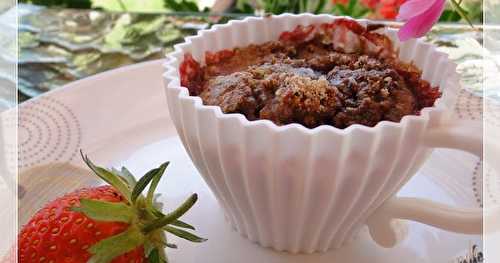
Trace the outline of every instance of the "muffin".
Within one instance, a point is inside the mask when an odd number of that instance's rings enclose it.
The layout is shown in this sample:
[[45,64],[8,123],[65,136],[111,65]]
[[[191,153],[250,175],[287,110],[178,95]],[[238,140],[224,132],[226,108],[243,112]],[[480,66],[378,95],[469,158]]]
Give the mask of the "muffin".
[[[297,123],[312,128],[327,124],[342,129],[354,124],[373,126],[383,120],[399,122],[404,115],[418,115],[422,108],[432,106],[440,94],[439,87],[433,87],[426,81],[421,78],[421,71],[413,65],[399,60],[390,40],[387,36],[374,32],[354,21],[346,19],[338,19],[333,22],[316,25],[303,26],[299,25],[294,30],[281,33],[278,40],[207,53],[203,67],[187,52],[180,67],[181,84],[189,89],[190,95],[201,97],[205,105],[215,105],[220,107],[224,113],[242,113],[248,120],[267,119],[278,125]],[[344,37],[352,40],[344,45],[335,40]]]
[[[326,15],[285,15],[260,18],[247,18],[201,31],[175,47],[175,51],[168,55],[164,77],[169,112],[188,154],[222,207],[228,221],[241,235],[263,246],[282,251],[310,253],[341,247],[365,225],[377,226],[374,212],[398,191],[416,172],[431,152],[431,148],[446,140],[428,141],[428,134],[442,126],[451,114],[459,84],[454,64],[434,47],[419,40],[399,43],[394,29],[383,28],[373,31],[366,21],[358,21]],[[375,230],[372,236],[379,242],[378,237]]]

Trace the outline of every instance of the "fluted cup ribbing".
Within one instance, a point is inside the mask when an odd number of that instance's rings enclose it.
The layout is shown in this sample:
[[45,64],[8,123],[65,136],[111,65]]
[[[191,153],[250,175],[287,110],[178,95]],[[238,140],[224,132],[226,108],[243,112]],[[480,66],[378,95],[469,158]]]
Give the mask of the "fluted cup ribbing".
[[423,71],[423,78],[440,87],[444,94],[433,108],[424,108],[419,116],[406,116],[398,123],[383,121],[372,127],[353,125],[345,129],[325,126],[310,129],[298,124],[278,126],[267,120],[248,121],[242,114],[224,114],[218,106],[205,106],[199,97],[189,95],[188,90],[180,85],[178,68],[185,52],[190,52],[196,60],[203,61],[205,51],[214,51],[277,39],[281,32],[293,29],[298,24],[304,25],[330,22],[337,18],[329,15],[287,15],[264,18],[248,18],[200,31],[197,36],[187,38],[186,42],[175,46],[175,51],[168,55],[164,77],[169,111],[186,151],[223,208],[230,223],[239,233],[263,246],[282,251],[311,253],[340,247],[363,225],[371,214],[386,200],[395,195],[418,169],[431,151],[421,143],[425,132],[448,117],[459,86],[454,64],[443,54],[430,45],[418,40],[399,43],[393,30],[385,31],[393,40],[403,61],[412,62]]

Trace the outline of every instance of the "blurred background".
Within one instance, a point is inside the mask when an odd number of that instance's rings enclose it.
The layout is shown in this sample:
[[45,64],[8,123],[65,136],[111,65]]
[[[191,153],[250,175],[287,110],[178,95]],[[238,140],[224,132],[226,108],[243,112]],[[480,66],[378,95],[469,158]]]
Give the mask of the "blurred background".
[[[181,12],[226,13],[250,15],[250,14],[271,13],[276,14],[287,13],[302,13],[306,12],[315,13],[326,13],[351,16],[357,18],[365,17],[375,19],[395,19],[399,6],[405,2],[405,0],[221,0],[143,0],[139,1],[135,0],[20,0],[21,3],[28,3],[51,7],[60,7],[86,9],[92,9],[117,12],[143,12],[158,13]],[[473,21],[479,23],[482,21],[482,1],[478,0],[463,0],[459,2]],[[442,17],[440,21],[453,22],[460,21],[460,17],[450,4]]]
[[[19,16],[18,45],[19,43],[18,92],[20,102],[54,89],[81,78],[121,66],[149,60],[162,58],[166,52],[170,51],[175,43],[182,41],[185,36],[195,34],[197,30],[232,19],[238,19],[248,16],[258,16],[270,13],[274,14],[289,13],[324,13],[380,20],[385,23],[391,23],[395,19],[399,6],[406,0],[196,0],[20,0],[17,11]],[[441,25],[428,35],[428,40],[453,53],[460,59],[466,54],[469,59],[481,54],[476,48],[482,44],[481,29],[483,14],[483,5],[481,0],[461,0],[461,5],[472,22],[478,26],[472,30],[452,6],[448,5],[441,19]],[[14,10],[3,7],[5,11],[0,17],[0,26],[9,25],[14,29],[17,22]],[[1,43],[4,38],[0,38],[0,45],[6,55],[2,58],[7,61],[15,60],[16,50],[15,42]],[[477,64],[468,62],[473,69],[469,70],[471,76],[478,78]],[[0,82],[9,80],[0,71]],[[14,103],[2,101],[5,106]],[[477,79],[473,79],[472,83],[477,83]],[[0,35],[5,33],[0,29]]]

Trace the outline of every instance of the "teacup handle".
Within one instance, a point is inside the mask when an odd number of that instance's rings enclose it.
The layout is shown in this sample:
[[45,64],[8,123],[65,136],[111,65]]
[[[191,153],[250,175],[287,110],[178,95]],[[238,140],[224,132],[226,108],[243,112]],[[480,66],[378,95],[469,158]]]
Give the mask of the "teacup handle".
[[[382,206],[377,209],[367,222],[371,236],[375,242],[384,247],[393,247],[406,236],[406,226],[397,219],[402,219],[414,221],[433,226],[449,231],[467,234],[481,234],[483,231],[483,210],[480,208],[459,208],[450,206],[419,198],[395,197],[385,202]],[[457,121],[449,125],[440,125],[429,130],[424,137],[424,142],[426,146],[436,148],[452,148],[466,151],[482,157],[483,145],[483,140],[482,123],[475,121]]]

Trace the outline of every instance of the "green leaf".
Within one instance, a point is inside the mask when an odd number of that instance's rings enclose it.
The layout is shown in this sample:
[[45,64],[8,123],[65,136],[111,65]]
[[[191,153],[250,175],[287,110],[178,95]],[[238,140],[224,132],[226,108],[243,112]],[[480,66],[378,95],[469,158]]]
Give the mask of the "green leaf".
[[166,11],[166,8],[164,7],[163,0],[143,0],[139,1],[135,0],[92,0],[92,8],[101,8],[105,10],[118,12],[126,10],[130,12],[151,12]]
[[[147,253],[146,252],[147,258],[147,263],[166,263],[167,261],[166,256],[163,250],[158,247],[152,247],[154,248]],[[164,245],[168,247],[172,246],[172,248],[177,248],[177,246],[173,244],[171,244],[165,243]]]
[[121,9],[121,11],[125,11],[125,12],[127,11],[127,7],[125,5],[122,0],[116,0],[114,1],[118,2],[119,5]]
[[198,12],[200,11],[198,5],[194,2],[185,0],[181,0],[179,3],[177,0],[164,0],[164,6],[173,11],[182,12]]
[[101,167],[94,165],[86,155],[85,156],[81,150],[80,152],[82,157],[84,161],[87,165],[93,172],[107,183],[112,186],[126,198],[129,202],[131,201],[130,196],[131,198],[131,194],[130,189],[125,181],[120,177],[115,175],[111,172]]
[[242,13],[244,13],[253,14],[255,11],[254,7],[250,4],[248,3],[244,3],[243,6],[242,10],[241,8]]
[[171,243],[167,243],[166,246],[173,249],[177,249],[179,247],[175,244]]
[[300,13],[307,12],[308,10],[308,0],[302,0],[300,6]]
[[207,239],[199,237],[191,233],[184,230],[169,226],[165,226],[163,229],[170,233],[175,235],[179,237],[190,241],[200,243],[198,242],[203,242],[207,241]]
[[157,217],[164,217],[165,215],[159,210],[155,207],[153,207],[151,212]]
[[22,0],[18,2],[24,3],[28,3],[37,5],[52,6],[58,7],[73,8],[87,9],[91,7],[91,3],[90,0]]
[[120,172],[119,170],[119,175],[127,181],[131,189],[133,189],[137,183],[137,181],[133,175],[126,167],[122,167],[121,170]]
[[181,1],[181,5],[182,5],[184,10],[182,11],[199,12],[199,9],[196,3],[194,2],[183,0]]
[[88,251],[93,255],[87,262],[90,263],[106,263],[110,262],[115,258],[136,248],[144,244],[145,240],[145,237],[140,230],[136,227],[132,225],[125,231],[121,233],[105,239],[100,241],[94,245],[90,247]]
[[[278,5],[276,12],[278,14],[280,14],[285,13],[289,11],[289,6],[286,4],[280,4],[282,5]],[[298,11],[297,13],[299,13]]]
[[362,17],[369,13],[370,11],[369,9],[365,8],[360,8],[355,12],[356,13],[352,16],[357,18],[359,17]]
[[133,189],[134,185],[135,187],[136,182],[135,178],[130,178],[128,174],[126,175],[122,174],[122,172],[121,171],[116,169],[113,167],[112,166],[111,171],[112,173],[117,176],[121,177],[127,184],[130,189]]
[[321,12],[324,8],[326,4],[326,0],[319,0],[317,5],[314,11],[314,14],[318,14],[321,13]]
[[338,14],[343,15],[348,15],[348,11],[345,6],[344,6],[341,4],[336,4],[335,7],[341,12]]
[[194,226],[191,225],[179,220],[176,220],[171,223],[171,225],[172,225],[183,228],[188,229],[195,230]]
[[161,178],[169,164],[169,162],[165,162],[159,167],[155,175],[152,180],[151,184],[148,190],[147,197],[147,204],[150,206],[154,205],[153,204],[154,194],[156,190],[158,184],[161,179]]
[[474,27],[471,20],[469,18],[466,11],[461,7],[459,3],[456,2],[456,0],[451,0],[452,5],[456,12],[465,20],[466,20],[471,27]]
[[181,9],[180,5],[174,0],[164,0],[164,6],[169,9],[175,11],[177,11]]
[[357,2],[357,0],[350,0],[348,4],[348,15],[352,15],[354,14],[354,10],[356,6]]
[[131,199],[133,203],[134,203],[141,194],[148,184],[156,177],[161,177],[161,176],[168,165],[168,161],[159,167],[151,170],[147,172],[144,176],[140,178],[133,190],[131,195]]
[[461,17],[460,16],[456,11],[452,10],[444,10],[443,13],[439,19],[440,22],[456,22],[460,21]]
[[143,246],[144,246],[144,252],[146,256],[149,256],[152,252],[156,248],[152,241],[148,239],[146,239]]
[[196,203],[197,199],[198,199],[197,194],[193,194],[180,206],[177,209],[161,218],[158,219],[147,225],[143,228],[143,233],[148,233],[153,230],[161,228],[166,225],[170,224],[176,220],[184,214]]
[[[192,230],[196,230],[195,227],[189,224],[178,219],[173,221],[170,224],[178,227]],[[154,215],[160,218],[165,217],[166,215],[159,211],[155,209],[152,210],[154,211],[152,211]]]
[[154,249],[153,249],[147,258],[147,262],[150,263],[161,263],[161,261],[159,253],[157,248],[156,248]]
[[270,12],[274,14],[278,14],[279,0],[273,0],[272,3],[272,4]]
[[80,207],[72,207],[72,211],[80,212],[84,214],[88,217],[98,221],[120,222],[129,223],[131,222],[134,216],[134,213],[130,206],[123,203],[117,203],[102,201],[87,199],[80,199]]

